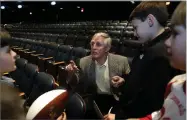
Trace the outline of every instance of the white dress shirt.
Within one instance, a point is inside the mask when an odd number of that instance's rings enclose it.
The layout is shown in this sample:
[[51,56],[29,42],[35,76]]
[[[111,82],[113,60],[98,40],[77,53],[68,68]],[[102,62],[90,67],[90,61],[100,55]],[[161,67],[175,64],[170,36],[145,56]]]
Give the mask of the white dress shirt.
[[110,79],[109,75],[108,60],[108,56],[104,64],[103,65],[99,65],[99,64],[96,60],[95,62],[96,68],[95,73],[96,71],[96,79],[97,89],[98,87],[97,92],[100,94],[111,94],[110,87]]

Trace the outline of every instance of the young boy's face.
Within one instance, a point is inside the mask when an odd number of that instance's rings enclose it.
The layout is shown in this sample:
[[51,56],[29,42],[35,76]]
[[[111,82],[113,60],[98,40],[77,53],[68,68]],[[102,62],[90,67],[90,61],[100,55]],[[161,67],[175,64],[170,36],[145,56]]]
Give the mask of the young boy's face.
[[139,41],[145,42],[151,39],[152,32],[151,34],[152,31],[151,28],[148,23],[147,20],[143,21],[142,21],[139,19],[134,18],[132,21],[132,24],[134,28],[134,36],[136,36],[137,37]]
[[15,52],[11,50],[9,46],[5,46],[5,47],[0,48],[0,71],[1,73],[6,72],[10,72],[15,70],[16,69],[15,62],[16,53]]
[[186,70],[186,27],[185,29],[183,25],[176,25],[175,27],[174,25],[172,36],[171,34],[170,38],[165,41],[165,46],[166,44],[168,54],[170,59],[170,64],[174,67],[181,70]]

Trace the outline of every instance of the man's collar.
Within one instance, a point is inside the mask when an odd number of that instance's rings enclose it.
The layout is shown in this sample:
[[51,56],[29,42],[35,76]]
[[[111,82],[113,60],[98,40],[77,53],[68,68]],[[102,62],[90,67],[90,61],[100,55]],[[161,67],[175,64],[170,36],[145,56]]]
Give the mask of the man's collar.
[[95,59],[95,64],[99,66],[108,66],[108,55],[107,58],[104,64],[102,65],[100,65]]

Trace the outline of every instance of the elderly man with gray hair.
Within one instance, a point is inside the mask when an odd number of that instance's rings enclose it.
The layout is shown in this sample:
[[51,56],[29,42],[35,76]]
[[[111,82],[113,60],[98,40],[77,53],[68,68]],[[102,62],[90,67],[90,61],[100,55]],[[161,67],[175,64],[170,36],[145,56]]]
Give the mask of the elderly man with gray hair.
[[76,87],[76,91],[82,95],[88,94],[92,94],[93,98],[101,109],[102,112],[104,113],[108,112],[109,108],[117,101],[120,94],[120,89],[125,80],[124,81],[125,76],[129,74],[130,70],[129,63],[128,65],[128,60],[126,57],[109,53],[111,46],[112,39],[110,37],[107,33],[100,32],[95,34],[94,34],[92,38],[90,43],[91,47],[91,53],[90,55],[83,58],[82,57],[79,64],[80,68],[80,70],[77,66],[72,60],[68,66],[67,64],[66,69],[68,72],[68,77],[70,81],[78,81]]

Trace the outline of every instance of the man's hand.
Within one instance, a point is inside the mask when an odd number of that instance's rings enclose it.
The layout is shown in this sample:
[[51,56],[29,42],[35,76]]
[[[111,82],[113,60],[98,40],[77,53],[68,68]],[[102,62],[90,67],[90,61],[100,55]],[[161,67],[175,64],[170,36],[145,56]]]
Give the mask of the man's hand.
[[104,116],[104,120],[115,120],[115,114],[108,114]]
[[70,77],[71,76],[78,71],[79,71],[79,70],[74,61],[72,60],[69,62],[71,63],[66,66],[66,70],[68,71],[68,76]]
[[76,81],[73,79],[72,79],[77,71],[79,71],[79,70],[74,61],[72,60],[71,59],[70,64],[67,65],[66,68],[65,68],[68,73],[66,81],[67,85],[68,84],[72,87],[78,83],[78,82],[77,78]]
[[65,112],[64,112],[56,119],[59,120],[67,120],[67,117]]
[[69,72],[77,72],[75,71],[79,70],[74,61],[72,60],[69,62],[71,63],[66,66],[66,70]]
[[113,76],[115,77],[112,77],[112,83],[113,87],[117,87],[116,88],[122,85],[125,81],[122,77],[117,76]]

